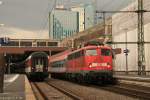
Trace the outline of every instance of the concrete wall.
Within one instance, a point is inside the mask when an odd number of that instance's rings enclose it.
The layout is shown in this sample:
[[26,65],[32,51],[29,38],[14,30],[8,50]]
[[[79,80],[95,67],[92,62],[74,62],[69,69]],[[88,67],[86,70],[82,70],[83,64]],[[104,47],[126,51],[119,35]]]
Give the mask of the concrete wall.
[[[112,20],[112,29],[113,41],[116,42],[126,42],[125,37],[127,33],[127,42],[137,42],[138,37],[137,34],[137,14],[135,13],[129,13],[121,14],[123,13],[120,13],[113,15]],[[128,66],[129,71],[137,71],[138,69],[138,63],[137,65],[138,59],[137,45],[136,43],[134,44],[128,44],[127,48],[131,51],[129,52],[128,57]],[[116,56],[116,60],[114,62],[115,67],[114,68],[115,71],[126,71],[126,61],[125,54],[123,53],[121,54]],[[150,13],[145,13],[144,16],[144,32],[145,30],[144,36],[145,42],[150,42],[150,33],[149,35],[150,29]],[[145,45],[145,49],[146,67],[146,71],[150,71],[150,43],[146,43]],[[136,10],[137,8],[137,2],[134,2],[127,7],[121,10]],[[150,0],[144,0],[144,8],[147,10],[149,10],[150,8],[149,9],[150,4]],[[121,48],[123,51],[125,48],[125,44],[114,44],[113,47]]]

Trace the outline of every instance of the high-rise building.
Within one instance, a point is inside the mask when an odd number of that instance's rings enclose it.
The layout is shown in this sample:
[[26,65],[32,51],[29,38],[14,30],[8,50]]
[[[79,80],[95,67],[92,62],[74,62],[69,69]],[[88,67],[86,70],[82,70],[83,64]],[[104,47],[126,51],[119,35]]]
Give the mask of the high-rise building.
[[63,39],[71,36],[75,33],[79,32],[79,26],[78,28],[79,24],[78,26],[79,22],[79,16],[78,12],[74,12],[72,11],[66,10],[63,8],[57,8],[53,10],[50,15],[50,38],[54,40],[61,40]]
[[72,7],[71,10],[73,11],[77,11],[79,14],[79,32],[84,30],[85,28],[85,23],[84,25],[85,21],[85,8],[83,7]]
[[85,7],[85,29],[87,29],[93,26],[94,26],[95,22],[95,12],[96,14],[94,5],[90,4],[87,4],[83,7]]
[[72,11],[76,11],[79,12],[79,32],[89,28],[93,26],[95,22],[95,6],[92,4],[82,4],[78,6],[76,6],[71,8]]

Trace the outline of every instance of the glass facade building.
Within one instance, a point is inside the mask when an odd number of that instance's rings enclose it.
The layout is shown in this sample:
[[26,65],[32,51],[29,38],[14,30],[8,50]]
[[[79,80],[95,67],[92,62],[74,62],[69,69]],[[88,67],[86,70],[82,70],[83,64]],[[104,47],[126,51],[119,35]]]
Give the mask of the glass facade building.
[[71,8],[72,11],[76,11],[79,12],[79,32],[81,31],[85,31],[84,30],[89,28],[93,26],[95,22],[95,6],[92,4],[80,4],[82,5],[76,6]]
[[50,38],[54,40],[61,40],[63,39],[71,36],[75,33],[79,32],[79,14],[78,12],[68,11],[70,10],[59,9],[55,9],[51,12],[50,17],[50,28],[49,35],[50,33]]
[[70,9],[73,11],[77,11],[79,14],[79,32],[82,31],[84,31],[85,27],[84,23],[85,21],[85,8],[83,7],[74,7]]
[[95,6],[91,4],[86,4],[85,6],[84,4],[85,12],[85,29],[87,29],[93,26],[94,26],[95,22],[95,15],[96,11],[95,10]]

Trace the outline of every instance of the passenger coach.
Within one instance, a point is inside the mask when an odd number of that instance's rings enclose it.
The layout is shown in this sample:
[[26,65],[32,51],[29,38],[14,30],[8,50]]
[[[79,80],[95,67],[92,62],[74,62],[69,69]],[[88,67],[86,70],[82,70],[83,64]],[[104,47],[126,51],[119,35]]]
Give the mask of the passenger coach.
[[47,77],[48,77],[49,74],[48,73],[49,59],[48,53],[47,55],[45,52],[35,52],[33,53],[26,59],[24,63],[25,63],[25,71],[29,79],[33,80],[37,80],[41,81],[45,79]]

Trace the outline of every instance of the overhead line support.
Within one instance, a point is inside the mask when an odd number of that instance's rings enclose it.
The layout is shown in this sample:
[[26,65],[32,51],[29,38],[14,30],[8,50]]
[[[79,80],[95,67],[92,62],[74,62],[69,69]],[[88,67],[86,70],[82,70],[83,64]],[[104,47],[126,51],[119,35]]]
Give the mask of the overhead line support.
[[145,75],[146,74],[145,71],[145,55],[144,40],[144,25],[143,20],[144,22],[144,17],[143,16],[144,12],[145,12],[147,11],[143,10],[143,0],[138,0],[138,9],[137,13],[138,15],[138,75]]
[[[105,17],[104,14],[109,13],[137,13],[138,15],[138,22],[137,20],[138,24],[138,30],[137,28],[138,35],[138,39],[137,43],[138,47],[138,75],[144,75],[146,74],[145,69],[146,68],[145,63],[145,52],[144,43],[145,45],[144,38],[144,22],[143,24],[144,19],[143,14],[146,12],[150,12],[150,11],[146,10],[144,10],[143,5],[143,0],[138,0],[138,10],[132,11],[96,11],[96,13],[101,13],[104,15],[102,16]],[[104,18],[102,18],[104,19],[106,18]]]

